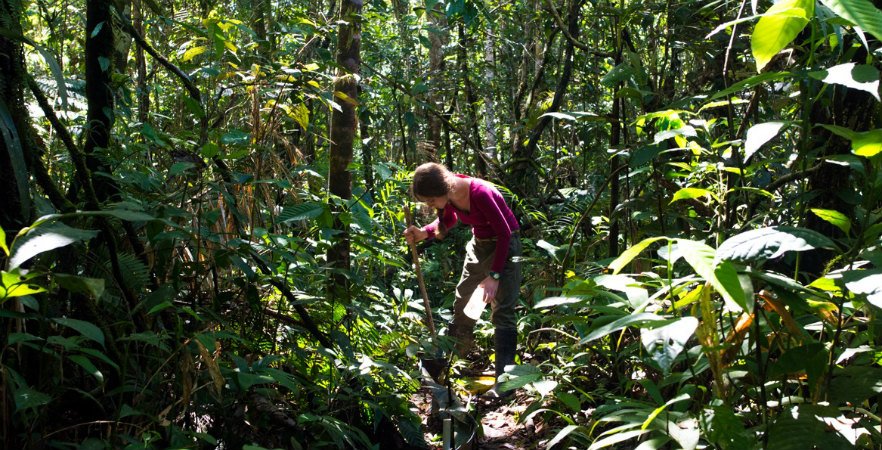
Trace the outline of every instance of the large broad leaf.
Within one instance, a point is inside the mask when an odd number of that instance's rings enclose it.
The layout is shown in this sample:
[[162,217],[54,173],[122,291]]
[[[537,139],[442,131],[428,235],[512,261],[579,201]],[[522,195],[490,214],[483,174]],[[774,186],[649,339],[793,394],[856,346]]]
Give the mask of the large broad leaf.
[[810,72],[809,75],[828,84],[837,84],[869,93],[879,100],[880,73],[878,69],[869,65],[858,65],[855,63],[847,63],[832,67],[826,70]]
[[311,219],[317,217],[323,213],[325,209],[325,205],[314,202],[305,202],[289,207],[285,207],[279,215],[277,219],[278,223]]
[[676,320],[666,325],[655,328],[641,328],[641,340],[644,347],[651,356],[659,365],[666,375],[670,372],[670,368],[673,362],[682,351],[687,341],[693,334],[698,325],[698,321],[695,317],[687,316]]
[[717,260],[726,260],[745,263],[754,263],[779,257],[789,251],[804,251],[819,248],[831,248],[835,247],[834,243],[824,235],[808,229],[785,226],[778,226],[751,230],[732,237],[721,244],[717,250]]
[[847,278],[851,280],[845,282],[846,288],[853,293],[867,295],[867,301],[877,307],[882,309],[882,273],[866,271],[860,271],[858,272],[851,272]]
[[865,31],[875,36],[877,39],[882,40],[882,11],[874,6],[873,3],[867,0],[822,0],[823,4],[832,10],[841,17],[855,24]]
[[667,239],[664,237],[654,237],[652,238],[648,238],[631,247],[624,252],[609,265],[609,269],[615,274],[619,272],[632,260],[640,253],[650,245],[655,242],[662,239]]
[[37,284],[33,284],[36,278],[42,276],[42,274],[33,272],[23,275],[19,273],[20,272],[16,270],[11,272],[0,271],[0,300],[7,298],[24,296],[36,293],[45,292],[45,288]]
[[584,344],[612,333],[623,329],[629,326],[638,326],[653,322],[666,320],[665,317],[650,313],[637,313],[622,317],[599,327],[580,340],[579,345]]
[[744,152],[744,162],[748,161],[755,152],[763,145],[777,135],[786,123],[777,121],[758,124],[753,126],[747,131]]
[[833,125],[826,125],[822,124],[821,126],[840,136],[850,140],[854,154],[865,157],[872,157],[882,152],[882,129],[876,129],[864,132],[856,132],[850,129]]
[[94,324],[82,320],[66,318],[56,318],[52,320],[59,324],[73,329],[77,331],[87,338],[96,342],[97,342],[103,346],[105,341],[104,333]]
[[799,404],[786,409],[777,416],[768,431],[768,442],[765,448],[779,450],[800,450],[813,449],[836,450],[850,450],[856,447],[836,431],[829,429],[824,420],[839,417],[842,413],[835,407],[804,404]]
[[782,0],[772,6],[759,20],[751,37],[751,49],[757,64],[757,72],[761,71],[775,55],[789,45],[808,23],[810,18],[814,15],[814,0]]
[[848,217],[838,211],[826,209],[813,208],[811,210],[815,215],[837,227],[847,234],[850,232],[851,227],[851,223]]
[[684,239],[677,239],[678,247],[684,258],[692,267],[698,275],[711,284],[727,303],[730,310],[749,310],[744,291],[738,278],[737,272],[730,264],[720,261],[716,256],[716,251],[712,248],[703,243]]
[[36,255],[77,242],[86,241],[96,237],[99,232],[89,230],[75,229],[60,223],[53,223],[41,226],[28,232],[22,240],[17,242],[12,250],[8,265],[11,270],[18,267],[23,263]]
[[860,404],[867,399],[876,397],[882,393],[882,377],[879,376],[879,371],[878,367],[866,366],[850,366],[840,370],[835,370],[830,386],[830,401],[835,405],[843,405],[847,403],[854,405]]
[[66,274],[54,274],[54,279],[58,285],[71,292],[84,293],[89,293],[97,299],[103,294],[105,286],[104,279],[83,277]]

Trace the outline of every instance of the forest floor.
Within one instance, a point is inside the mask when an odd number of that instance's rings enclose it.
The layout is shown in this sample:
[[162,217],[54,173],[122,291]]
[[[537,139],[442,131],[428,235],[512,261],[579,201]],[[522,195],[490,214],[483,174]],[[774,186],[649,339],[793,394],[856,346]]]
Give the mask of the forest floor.
[[[523,414],[536,398],[521,390],[504,399],[492,398],[483,393],[488,387],[474,389],[474,383],[462,382],[467,379],[473,380],[481,378],[492,384],[493,372],[485,367],[490,363],[484,358],[480,358],[454,375],[459,377],[459,382],[452,383],[454,394],[467,412],[478,424],[474,439],[467,444],[458,444],[461,450],[531,450],[544,449],[549,437],[546,424],[534,421],[532,417],[522,421]],[[411,404],[422,419],[423,430],[429,450],[442,450],[441,423],[439,418],[437,403],[433,408],[433,389],[425,383],[420,390],[411,397]]]

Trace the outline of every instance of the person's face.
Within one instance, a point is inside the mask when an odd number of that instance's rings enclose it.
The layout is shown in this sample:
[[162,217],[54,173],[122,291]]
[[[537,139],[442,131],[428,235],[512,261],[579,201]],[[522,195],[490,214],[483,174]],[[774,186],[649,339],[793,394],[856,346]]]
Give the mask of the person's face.
[[440,196],[438,197],[422,197],[418,199],[430,207],[434,209],[442,209],[448,202],[448,196]]

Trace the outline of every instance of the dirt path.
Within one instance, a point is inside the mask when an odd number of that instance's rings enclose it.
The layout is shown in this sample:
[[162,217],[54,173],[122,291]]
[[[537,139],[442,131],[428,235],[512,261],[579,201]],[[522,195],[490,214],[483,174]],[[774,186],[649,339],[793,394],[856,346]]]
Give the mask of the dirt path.
[[[542,424],[536,424],[531,420],[527,420],[522,423],[518,422],[522,414],[534,399],[528,395],[521,393],[516,394],[504,401],[495,400],[489,401],[479,396],[474,396],[466,392],[459,392],[459,397],[472,417],[480,424],[475,444],[470,448],[486,450],[524,450],[545,449],[544,443],[548,440]],[[412,397],[412,403],[419,411],[428,448],[432,450],[441,450],[440,421],[432,410],[432,393],[430,387],[425,387]]]

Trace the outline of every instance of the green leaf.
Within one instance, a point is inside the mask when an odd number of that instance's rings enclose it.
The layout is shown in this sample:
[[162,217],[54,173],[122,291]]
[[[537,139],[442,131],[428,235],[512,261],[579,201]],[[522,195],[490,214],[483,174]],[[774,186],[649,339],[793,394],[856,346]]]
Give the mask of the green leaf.
[[821,124],[821,126],[840,136],[850,140],[851,141],[853,153],[859,156],[868,157],[872,157],[882,152],[882,129],[876,129],[864,132],[856,132],[850,129],[838,126]]
[[882,40],[882,11],[875,7],[873,3],[867,0],[821,0],[823,4],[829,8],[839,16],[851,22],[870,34],[874,35],[877,39]]
[[671,204],[679,200],[692,199],[704,197],[706,196],[716,198],[709,190],[698,188],[682,188],[676,192],[673,198],[670,203]]
[[29,333],[10,333],[7,339],[6,345],[11,346],[20,342],[26,342],[31,341],[38,340],[42,341],[44,339],[37,336],[33,335]]
[[781,411],[769,428],[766,448],[778,450],[798,450],[813,449],[836,450],[851,450],[856,447],[836,431],[826,425],[824,419],[840,417],[841,413],[836,407],[804,404],[799,404]]
[[99,34],[105,23],[104,20],[96,25],[94,29],[90,35],[90,38],[94,38]]
[[499,390],[502,391],[517,389],[529,384],[537,381],[543,378],[544,374],[537,368],[531,365],[517,365],[505,374],[505,381],[500,382]]
[[866,366],[849,366],[842,369],[837,369],[834,373],[830,386],[830,400],[833,405],[843,405],[849,403],[854,405],[859,404],[866,400],[877,396],[882,393],[882,377],[878,377],[878,367]]
[[32,272],[22,276],[17,269],[11,272],[0,271],[0,300],[7,298],[24,296],[47,291],[44,287],[31,283],[37,278],[42,276],[42,273]]
[[737,272],[729,263],[718,263],[716,257],[716,251],[712,248],[703,243],[684,239],[677,239],[678,247],[684,258],[696,272],[700,276],[711,284],[729,305],[732,310],[736,305],[743,310],[749,310],[746,300],[744,291],[738,279]]
[[25,387],[13,390],[13,397],[16,405],[15,412],[20,412],[32,408],[36,408],[49,403],[53,399],[48,395],[26,386]]
[[52,223],[30,230],[21,241],[16,242],[9,258],[8,267],[12,269],[18,267],[23,263],[36,255],[77,242],[87,241],[97,236],[98,231],[85,230],[72,228],[60,223]]
[[813,208],[811,210],[815,215],[837,227],[847,234],[850,232],[851,224],[849,218],[842,213],[834,210]]
[[555,397],[571,410],[577,413],[581,411],[581,402],[577,396],[567,392],[560,392],[555,395]]
[[9,257],[9,249],[6,242],[6,236],[5,232],[2,227],[1,225],[0,228],[0,249],[2,249],[5,255]]
[[676,358],[683,350],[687,341],[693,334],[698,325],[698,320],[694,317],[686,316],[665,325],[655,328],[641,328],[641,340],[644,347],[651,356],[659,365],[662,369],[665,375],[669,374],[671,366]]
[[647,324],[652,322],[656,322],[668,319],[665,317],[650,313],[638,313],[625,316],[597,328],[580,340],[578,344],[581,345],[592,341],[630,326],[638,326]]
[[775,137],[786,123],[784,122],[777,121],[773,122],[762,123],[753,126],[747,130],[744,151],[744,162],[748,161],[753,154],[763,145]]
[[99,383],[104,383],[104,377],[101,371],[92,363],[90,359],[82,355],[73,355],[68,358],[77,364],[87,371],[90,374],[96,378]]
[[89,278],[66,274],[54,274],[53,278],[58,285],[69,291],[79,293],[89,293],[96,299],[100,297],[104,291],[104,279]]
[[568,425],[562,429],[546,444],[546,448],[550,449],[559,443],[568,436],[568,435],[582,427],[578,425]]
[[617,274],[638,255],[650,245],[655,242],[662,239],[668,239],[664,237],[655,237],[651,238],[648,238],[631,247],[624,252],[609,265],[609,268],[613,274]]
[[849,277],[850,281],[846,281],[845,285],[852,293],[862,295],[867,295],[867,301],[877,307],[882,309],[882,273],[870,271],[853,271]]
[[53,321],[59,324],[73,329],[77,331],[87,338],[96,342],[97,342],[103,346],[105,341],[104,335],[100,328],[93,324],[82,320],[66,318],[54,318]]
[[292,206],[283,208],[277,219],[277,223],[284,223],[294,221],[298,221],[316,218],[324,212],[326,207],[325,204],[313,202],[305,202]]
[[722,97],[726,97],[736,92],[752,88],[758,85],[768,82],[787,80],[792,78],[793,74],[789,72],[771,72],[760,74],[738,82],[734,84],[727,89],[718,92],[709,97],[707,101],[712,101]]
[[814,15],[814,0],[781,0],[773,5],[759,20],[751,36],[751,49],[757,64],[757,73],[761,71],[775,55],[789,45],[808,23],[810,18]]
[[785,226],[776,226],[746,231],[730,238],[723,242],[717,250],[717,259],[744,263],[754,263],[779,257],[789,251],[804,251],[819,248],[835,248],[835,244],[824,235],[808,229]]
[[869,93],[875,97],[877,101],[880,101],[879,91],[880,81],[880,71],[871,65],[858,65],[852,62],[835,66],[825,70],[809,72],[809,76],[822,81],[828,84],[837,84]]

